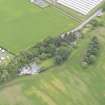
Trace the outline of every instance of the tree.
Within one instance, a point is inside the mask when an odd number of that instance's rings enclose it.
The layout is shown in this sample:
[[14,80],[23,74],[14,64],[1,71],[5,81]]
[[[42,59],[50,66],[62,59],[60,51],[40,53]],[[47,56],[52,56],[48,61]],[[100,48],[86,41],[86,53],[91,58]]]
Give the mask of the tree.
[[94,55],[90,55],[88,59],[89,59],[89,62],[87,63],[92,64],[96,61],[96,56]]
[[9,73],[5,66],[1,65],[3,66],[0,66],[0,82],[4,82],[4,81],[8,80],[9,76]]
[[61,47],[57,49],[55,53],[55,63],[58,64],[62,64],[66,59],[67,61],[67,59],[70,54],[70,49],[67,47]]
[[55,64],[62,64],[63,62],[62,56],[58,55],[56,55],[55,58]]

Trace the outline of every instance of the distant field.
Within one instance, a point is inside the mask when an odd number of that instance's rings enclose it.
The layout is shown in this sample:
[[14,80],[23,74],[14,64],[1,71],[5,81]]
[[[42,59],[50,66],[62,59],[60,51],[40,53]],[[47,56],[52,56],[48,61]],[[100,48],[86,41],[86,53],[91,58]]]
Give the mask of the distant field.
[[52,36],[57,35],[62,32],[67,31],[71,29],[77,25],[77,23],[69,17],[65,16],[53,7],[50,6],[50,7],[42,9],[29,2],[31,0],[0,0],[0,46],[2,46],[5,48],[6,48],[11,51],[16,53],[19,52],[19,51],[31,46],[36,43],[48,36]]
[[[88,32],[80,42],[77,48],[76,48],[67,62],[61,66],[56,67],[50,70],[38,75],[26,77],[19,78],[12,82],[7,85],[4,89],[2,87],[0,90],[0,105],[105,105],[105,33],[105,28],[103,27],[98,27],[97,29],[92,31],[93,32]],[[86,50],[87,47],[90,40],[94,35],[97,35],[99,39],[101,45],[101,49],[100,54],[95,64],[86,69],[82,69],[80,65],[80,62],[81,58]],[[103,22],[104,22],[105,17],[104,15],[102,23]]]

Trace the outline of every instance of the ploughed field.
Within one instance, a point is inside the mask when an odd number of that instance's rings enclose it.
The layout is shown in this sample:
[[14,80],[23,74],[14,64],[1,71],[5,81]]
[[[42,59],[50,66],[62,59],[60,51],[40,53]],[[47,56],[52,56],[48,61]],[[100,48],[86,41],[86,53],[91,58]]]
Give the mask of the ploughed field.
[[0,0],[0,46],[1,46],[7,49],[12,52],[16,53],[31,46],[32,46],[38,42],[49,36],[55,36],[62,32],[68,31],[76,26],[77,24],[74,20],[69,17],[65,16],[59,11],[55,8],[51,6],[50,6],[46,8],[41,8],[35,5],[30,3],[30,0]]

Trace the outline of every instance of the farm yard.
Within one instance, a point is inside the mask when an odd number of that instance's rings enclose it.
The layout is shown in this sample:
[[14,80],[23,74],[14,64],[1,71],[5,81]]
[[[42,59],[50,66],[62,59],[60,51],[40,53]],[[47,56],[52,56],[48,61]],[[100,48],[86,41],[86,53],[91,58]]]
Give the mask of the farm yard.
[[65,16],[61,13],[55,8],[51,6],[43,9],[33,4],[32,4],[27,0],[0,0],[0,14],[2,14],[0,17],[0,38],[0,46],[4,47],[5,48],[14,53],[18,53],[19,51],[27,48],[49,36],[55,36],[59,34],[60,33],[68,31],[76,26],[77,24],[79,24],[69,17]]

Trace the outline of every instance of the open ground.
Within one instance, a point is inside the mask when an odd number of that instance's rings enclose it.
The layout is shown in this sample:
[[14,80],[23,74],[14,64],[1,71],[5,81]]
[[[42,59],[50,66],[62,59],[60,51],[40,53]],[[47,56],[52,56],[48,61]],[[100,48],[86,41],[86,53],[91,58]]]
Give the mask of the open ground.
[[2,14],[0,17],[0,46],[1,46],[7,49],[12,52],[16,53],[19,52],[19,51],[31,46],[42,40],[48,36],[55,36],[59,34],[60,33],[68,31],[76,26],[78,23],[73,20],[72,18],[65,16],[61,13],[55,8],[51,6],[48,7],[43,9],[35,5],[30,3],[29,0],[0,0],[0,14]]

